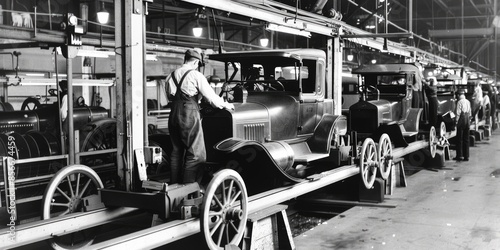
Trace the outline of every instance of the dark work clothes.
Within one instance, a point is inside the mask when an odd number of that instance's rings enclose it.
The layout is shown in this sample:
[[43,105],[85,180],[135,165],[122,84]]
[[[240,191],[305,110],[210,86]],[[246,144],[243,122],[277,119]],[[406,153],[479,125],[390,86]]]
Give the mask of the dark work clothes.
[[456,158],[458,159],[462,158],[467,159],[469,158],[469,140],[470,120],[471,108],[470,103],[462,94],[457,104],[457,111],[456,109],[457,117],[457,139]]
[[470,117],[467,113],[462,113],[461,117],[460,115],[459,121],[457,125],[457,142],[458,140],[456,151],[456,157],[459,158],[464,157],[462,158],[468,159],[469,157],[469,143]]
[[200,164],[206,160],[206,153],[198,101],[196,96],[191,97],[183,93],[181,90],[184,78],[191,71],[187,71],[178,84],[173,73],[172,78],[177,86],[177,90],[173,101],[169,118],[169,130],[173,148],[171,156],[171,183],[178,183],[181,176],[183,176],[182,183],[191,183],[197,181],[198,171]]
[[429,102],[429,114],[428,118],[429,124],[436,127],[437,125],[438,107],[437,90],[437,86],[427,86],[426,84],[425,91],[425,92]]

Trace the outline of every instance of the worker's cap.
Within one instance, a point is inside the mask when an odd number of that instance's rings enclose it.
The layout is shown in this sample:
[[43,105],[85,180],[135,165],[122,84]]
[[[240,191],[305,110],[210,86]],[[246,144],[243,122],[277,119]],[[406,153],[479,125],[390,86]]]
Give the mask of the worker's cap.
[[185,59],[191,58],[195,58],[201,61],[202,61],[202,59],[201,54],[197,51],[193,49],[188,49],[185,53]]
[[459,95],[465,94],[465,91],[463,89],[459,89],[458,92]]

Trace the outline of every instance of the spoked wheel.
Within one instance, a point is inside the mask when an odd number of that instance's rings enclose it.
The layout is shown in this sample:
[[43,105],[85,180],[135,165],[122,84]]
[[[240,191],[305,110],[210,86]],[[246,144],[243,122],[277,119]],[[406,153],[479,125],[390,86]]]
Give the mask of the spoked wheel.
[[380,138],[378,146],[378,151],[380,174],[381,176],[385,181],[388,177],[393,163],[392,152],[392,146],[390,138],[387,134],[384,133]]
[[32,97],[29,97],[22,103],[21,110],[34,110],[39,108],[41,104],[40,103],[37,99]]
[[446,133],[446,126],[444,122],[441,122],[440,125],[439,129],[439,133],[438,133],[440,138],[443,137],[445,137]]
[[436,154],[438,141],[436,134],[436,130],[434,126],[431,126],[429,133],[429,150],[432,158],[434,158]]
[[[103,184],[95,171],[88,167],[83,165],[71,165],[63,168],[54,175],[47,187],[43,196],[42,203],[42,219],[48,219],[73,213],[86,211],[83,200],[92,196],[97,196],[98,190],[103,188]],[[98,228],[91,228],[75,232],[62,236],[57,236],[50,240],[51,246],[55,249],[76,249],[86,247],[92,243],[97,233]]]
[[446,126],[444,122],[441,122],[438,134],[438,146],[443,147],[448,145],[448,141],[446,137]]
[[[108,149],[112,149],[117,147],[116,136],[116,120],[112,119],[103,119],[93,122],[89,123],[84,126],[80,129],[80,138],[82,138],[80,145],[80,151],[84,152],[91,151],[103,150]],[[86,164],[92,166],[94,166],[102,164],[115,162],[116,158],[114,154],[107,154],[103,155],[96,155],[92,157],[86,157],[81,160]]]
[[359,162],[360,166],[361,177],[366,188],[371,189],[375,181],[376,174],[377,170],[377,166],[379,162],[374,141],[370,138],[367,138],[363,143],[361,151],[360,160]]
[[212,249],[222,250],[225,246],[230,244],[235,245],[239,244],[243,236],[246,225],[246,221],[248,216],[248,195],[242,178],[236,171],[228,169],[224,169],[215,174],[206,191],[202,205],[202,212],[200,220],[200,227],[209,248]]

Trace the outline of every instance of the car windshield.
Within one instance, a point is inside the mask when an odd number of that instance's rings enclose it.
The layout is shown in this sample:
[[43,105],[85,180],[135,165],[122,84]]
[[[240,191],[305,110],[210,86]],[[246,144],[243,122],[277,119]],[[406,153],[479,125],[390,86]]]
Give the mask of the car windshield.
[[273,57],[267,58],[253,58],[244,58],[237,62],[229,62],[228,73],[229,80],[227,81],[229,85],[238,86],[243,86],[249,93],[254,92],[276,92],[311,93],[315,91],[316,61],[305,59],[301,61]]

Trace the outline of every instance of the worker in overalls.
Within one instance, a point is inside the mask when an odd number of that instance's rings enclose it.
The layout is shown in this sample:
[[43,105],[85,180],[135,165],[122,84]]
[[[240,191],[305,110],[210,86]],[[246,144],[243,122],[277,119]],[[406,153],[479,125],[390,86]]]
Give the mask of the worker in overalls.
[[456,118],[457,138],[456,152],[456,156],[453,160],[460,161],[469,161],[469,132],[470,128],[471,106],[470,102],[465,98],[464,90],[459,90],[458,92],[459,96],[459,100],[457,104],[456,112],[457,116]]
[[172,144],[171,163],[171,183],[192,183],[198,180],[200,173],[199,169],[201,165],[206,159],[206,152],[200,114],[200,109],[199,102],[202,97],[215,108],[234,110],[234,105],[226,102],[222,98],[218,96],[210,86],[204,75],[197,70],[202,60],[200,53],[192,49],[185,51],[184,60],[184,64],[176,70],[167,78],[166,87],[167,96],[171,102],[171,111],[168,124],[170,136]]
[[423,82],[424,90],[428,100],[429,106],[429,112],[428,117],[429,125],[432,126],[437,127],[438,115],[438,109],[439,103],[437,97],[437,81],[436,77],[430,77],[426,80],[428,81]]

